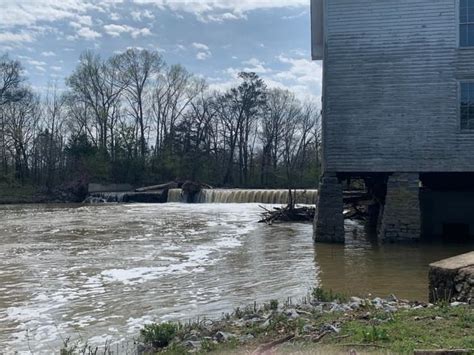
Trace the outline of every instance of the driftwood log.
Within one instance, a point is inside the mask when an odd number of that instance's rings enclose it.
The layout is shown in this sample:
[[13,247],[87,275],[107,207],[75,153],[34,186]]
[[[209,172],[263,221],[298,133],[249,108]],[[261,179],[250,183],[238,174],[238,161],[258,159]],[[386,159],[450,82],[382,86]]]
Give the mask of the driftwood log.
[[172,189],[179,188],[179,184],[176,182],[170,182],[168,183],[159,185],[155,185],[141,188],[136,189],[135,192],[144,192],[162,190],[167,190]]

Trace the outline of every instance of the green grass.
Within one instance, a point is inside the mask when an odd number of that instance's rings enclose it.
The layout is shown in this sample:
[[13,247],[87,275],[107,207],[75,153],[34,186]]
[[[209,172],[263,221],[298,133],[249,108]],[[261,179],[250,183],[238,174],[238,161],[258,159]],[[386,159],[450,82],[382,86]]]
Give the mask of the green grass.
[[385,314],[381,312],[373,314],[369,320],[357,319],[351,320],[344,324],[341,334],[346,336],[343,342],[359,344],[373,344],[397,353],[410,353],[417,349],[451,349],[455,348],[474,349],[474,309],[466,307],[449,308],[441,307],[434,307],[415,310],[402,310],[393,314],[393,316],[387,319]]
[[[235,341],[231,343],[216,344],[211,342],[205,343],[199,354],[239,354],[255,350],[259,345],[268,343],[281,338],[289,334],[297,334],[296,340],[278,346],[277,353],[286,354],[294,353],[303,354],[335,354],[343,352],[348,348],[355,349],[364,353],[382,353],[411,354],[416,349],[474,349],[474,309],[469,307],[445,307],[441,306],[416,310],[401,310],[393,314],[382,311],[371,309],[368,317],[366,308],[350,314],[337,313],[313,314],[310,318],[290,319],[282,314],[276,317],[263,329],[257,326],[238,329],[228,328],[224,330],[244,334],[251,334],[255,336],[255,340],[246,344],[240,344]],[[314,329],[319,329],[326,324],[339,324],[341,328],[340,333],[332,333],[326,336],[316,343],[306,340],[301,334],[305,325],[309,325]],[[181,354],[186,350],[181,348],[179,353],[174,349],[166,349],[162,354]]]

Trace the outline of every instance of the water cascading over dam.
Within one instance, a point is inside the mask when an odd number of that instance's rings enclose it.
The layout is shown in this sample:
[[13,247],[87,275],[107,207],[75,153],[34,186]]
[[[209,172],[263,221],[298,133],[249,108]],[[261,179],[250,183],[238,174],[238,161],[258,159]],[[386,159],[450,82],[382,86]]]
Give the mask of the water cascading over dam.
[[[276,204],[288,204],[289,193],[288,190],[259,190],[227,189],[204,189],[196,195],[195,200],[196,203],[253,203]],[[298,204],[315,204],[318,191],[316,190],[296,190],[296,196],[292,196]],[[168,202],[185,202],[183,196],[181,189],[171,189],[168,193]]]

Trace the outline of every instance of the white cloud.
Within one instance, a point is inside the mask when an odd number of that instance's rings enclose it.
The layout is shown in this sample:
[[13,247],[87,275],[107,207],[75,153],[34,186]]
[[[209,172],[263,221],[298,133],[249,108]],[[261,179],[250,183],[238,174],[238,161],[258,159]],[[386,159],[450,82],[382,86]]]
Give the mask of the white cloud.
[[196,57],[197,59],[202,61],[207,59],[211,57],[211,54],[208,52],[198,52],[196,55]]
[[302,17],[309,16],[309,11],[307,10],[305,10],[295,15],[283,16],[282,19],[286,20],[290,20],[297,19]]
[[99,32],[95,31],[88,27],[82,27],[77,31],[77,35],[80,37],[90,40],[94,40],[98,38],[102,37],[102,36]]
[[288,64],[290,68],[275,75],[278,79],[294,81],[301,84],[314,85],[320,85],[322,81],[322,70],[321,63],[304,58],[292,58],[281,55],[278,58],[281,63]]
[[195,48],[199,50],[209,51],[211,49],[208,46],[202,43],[199,43],[195,42],[191,45]]
[[207,59],[211,57],[212,55],[212,53],[208,45],[201,43],[195,42],[191,45],[199,52],[195,55],[197,59],[202,61]]
[[57,71],[58,72],[62,70],[62,67],[60,66],[51,66],[50,69],[54,71]]
[[268,73],[272,71],[270,68],[266,68],[265,66],[265,62],[258,60],[260,59],[254,58],[252,58],[248,60],[241,63],[245,65],[248,67],[243,68],[242,71],[250,72],[254,72],[259,74]]
[[42,62],[44,61],[31,60],[27,60],[28,64],[29,64],[33,66],[44,66],[48,63]]
[[246,18],[246,13],[254,10],[263,9],[291,7],[309,7],[309,0],[198,0],[133,0],[138,4],[152,4],[161,8],[168,8],[175,11],[180,11],[195,14],[197,18],[204,22],[213,21],[221,22],[225,20],[234,20]]
[[155,18],[154,14],[150,11],[149,10],[145,10],[143,11],[132,11],[131,14],[132,17],[135,21],[140,22],[143,20],[147,19],[151,20]]
[[117,13],[114,12],[110,14],[110,19],[114,21],[117,21],[121,19],[120,15]]
[[76,22],[80,24],[88,27],[92,27],[93,24],[91,16],[78,16]]
[[151,35],[151,31],[147,28],[145,28],[139,29],[131,26],[125,25],[110,24],[104,26],[104,29],[106,33],[113,37],[118,37],[123,34],[125,33],[129,33],[133,38],[136,38],[140,36],[147,36]]
[[227,90],[234,86],[239,85],[240,81],[238,75],[241,71],[254,72],[258,74],[265,82],[268,88],[277,88],[289,90],[294,93],[300,100],[309,100],[320,103],[321,97],[322,70],[321,63],[312,61],[303,57],[293,57],[286,55],[281,55],[275,58],[287,68],[280,70],[272,69],[267,66],[266,63],[255,57],[242,62],[242,66],[237,68],[233,67],[228,68],[222,72],[227,75],[228,79],[221,78],[220,80],[215,80],[210,84],[211,89],[221,91]]
[[4,32],[0,32],[0,43],[9,43],[28,42],[32,42],[35,38],[29,33],[24,32],[20,33]]
[[53,57],[57,55],[54,52],[50,51],[45,51],[40,54],[44,57]]

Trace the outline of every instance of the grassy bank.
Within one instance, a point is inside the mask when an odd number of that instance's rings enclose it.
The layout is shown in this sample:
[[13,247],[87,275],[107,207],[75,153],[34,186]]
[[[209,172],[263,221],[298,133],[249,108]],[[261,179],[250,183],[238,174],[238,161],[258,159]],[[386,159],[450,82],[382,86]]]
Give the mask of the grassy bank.
[[[397,353],[410,354],[416,349],[469,349],[474,355],[474,307],[456,303],[424,304],[399,300],[392,296],[387,299],[372,299],[348,298],[318,290],[308,300],[296,305],[289,303],[281,306],[277,301],[272,301],[260,307],[253,305],[243,309],[238,309],[219,320],[203,320],[185,324],[173,323],[149,324],[142,329],[137,348],[138,354],[184,354],[188,353],[205,354],[341,354],[354,350],[358,353]],[[64,348],[62,355],[75,354],[79,348]],[[87,350],[78,353],[88,354]]]
[[331,354],[346,353],[353,349],[358,353],[386,353],[407,354],[419,349],[474,349],[474,310],[468,306],[442,306],[424,307],[417,309],[400,309],[394,312],[388,312],[382,309],[378,310],[369,305],[351,312],[335,312],[324,314],[317,312],[311,312],[294,319],[283,313],[276,317],[266,326],[251,326],[235,327],[230,323],[222,327],[224,331],[234,335],[226,341],[208,340],[198,349],[190,349],[190,344],[176,344],[160,352],[164,354],[183,354],[188,352],[220,354],[225,353],[239,354],[244,353],[263,353],[270,350],[279,354],[297,353],[302,354]]

